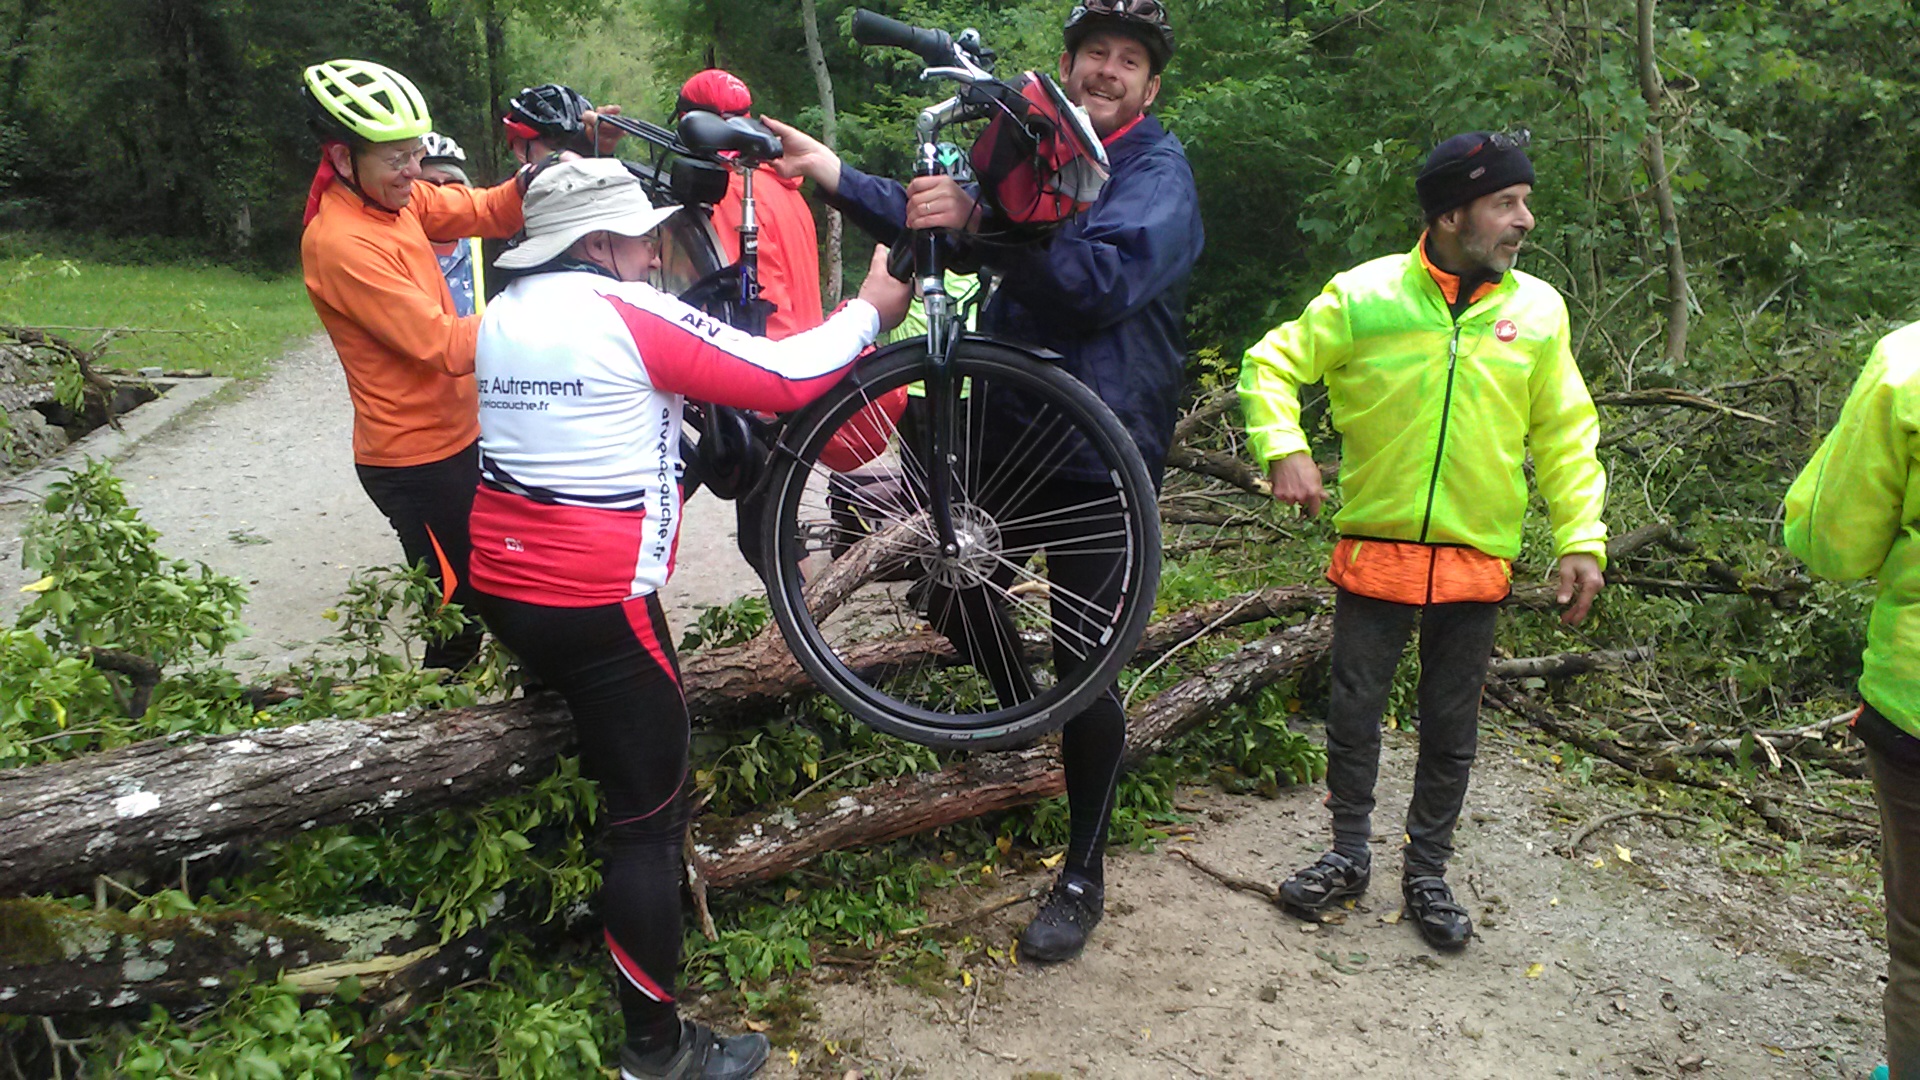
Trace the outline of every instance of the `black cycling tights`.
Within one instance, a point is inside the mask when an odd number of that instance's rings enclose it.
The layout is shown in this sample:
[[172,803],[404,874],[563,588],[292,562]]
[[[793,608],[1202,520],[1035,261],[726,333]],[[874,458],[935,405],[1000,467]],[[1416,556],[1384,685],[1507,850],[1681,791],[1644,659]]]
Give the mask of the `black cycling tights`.
[[[425,563],[432,578],[445,590],[447,573],[455,579],[448,598],[473,618],[474,593],[467,579],[471,547],[468,524],[479,478],[478,442],[441,461],[406,467],[355,466],[364,490],[395,529],[409,564]],[[455,637],[427,642],[422,667],[461,671],[476,658],[482,646],[483,629],[478,621],[472,621]]]
[[690,725],[664,615],[656,595],[596,607],[564,608],[530,604],[480,593],[479,602],[488,626],[538,679],[567,699],[577,731],[582,772],[599,783],[606,809],[601,839],[603,884],[599,898],[608,949],[615,965],[628,1045],[641,1052],[674,1044],[679,1031],[674,995],[680,962],[682,858],[687,821],[687,774]]
[[[1005,547],[1018,550],[1045,548],[1056,676],[1066,678],[1077,666],[1093,640],[1105,629],[1105,615],[1119,605],[1126,564],[1114,537],[1123,534],[1125,522],[1115,502],[1113,485],[1054,479],[1019,488],[1018,504],[989,507],[1003,522],[1001,540]],[[1062,756],[1069,807],[1070,837],[1064,865],[1068,871],[1102,883],[1106,836],[1126,744],[1126,719],[1118,694],[1111,687],[1062,728]],[[984,588],[954,590],[936,586],[929,596],[929,621],[990,678],[1002,700],[1022,700],[1036,692],[1019,656],[1018,639],[1004,603]],[[1017,571],[1004,566],[994,577],[1001,591],[1013,584]]]

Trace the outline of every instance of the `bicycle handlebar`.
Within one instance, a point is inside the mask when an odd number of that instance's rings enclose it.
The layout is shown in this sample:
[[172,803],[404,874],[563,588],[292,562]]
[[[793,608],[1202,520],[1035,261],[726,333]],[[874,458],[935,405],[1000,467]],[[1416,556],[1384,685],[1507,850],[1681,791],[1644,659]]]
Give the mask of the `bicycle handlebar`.
[[676,133],[659,125],[647,121],[633,119],[617,115],[599,115],[600,121],[613,127],[646,140],[663,149],[680,154],[688,154],[688,149],[680,140]]
[[944,30],[919,28],[865,9],[857,9],[852,18],[852,31],[855,41],[862,45],[900,48],[917,54],[931,66],[952,65],[955,59],[955,50],[951,36]]

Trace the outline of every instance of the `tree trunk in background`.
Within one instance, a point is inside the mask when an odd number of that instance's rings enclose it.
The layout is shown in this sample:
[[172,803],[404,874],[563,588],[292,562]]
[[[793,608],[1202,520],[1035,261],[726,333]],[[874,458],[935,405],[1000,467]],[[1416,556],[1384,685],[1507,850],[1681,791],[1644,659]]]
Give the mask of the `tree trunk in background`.
[[9,117],[15,113],[21,89],[25,81],[29,54],[28,37],[36,21],[45,9],[42,0],[22,0],[10,45],[12,54],[7,71],[4,101],[0,103]]
[[482,141],[491,176],[503,176],[509,171],[508,164],[500,159],[500,139],[492,137],[497,116],[495,111],[503,108],[508,95],[505,79],[506,55],[506,12],[496,0],[485,0],[480,9],[485,51],[487,101],[482,105],[487,114],[481,130],[490,136]]
[[1665,357],[1670,365],[1684,360],[1688,335],[1690,298],[1677,214],[1673,199],[1661,125],[1664,113],[1665,86],[1658,69],[1654,46],[1653,16],[1655,0],[1637,0],[1637,36],[1638,70],[1642,93],[1650,111],[1647,134],[1642,147],[1652,191],[1657,205],[1663,244],[1667,250],[1668,318]]
[[[815,0],[801,0],[801,10],[807,53],[819,93],[823,117],[820,137],[827,148],[837,150],[837,115],[831,76],[825,60],[820,38]],[[825,306],[829,311],[838,305],[842,292],[842,217],[836,209],[829,207],[826,212],[828,227]]]

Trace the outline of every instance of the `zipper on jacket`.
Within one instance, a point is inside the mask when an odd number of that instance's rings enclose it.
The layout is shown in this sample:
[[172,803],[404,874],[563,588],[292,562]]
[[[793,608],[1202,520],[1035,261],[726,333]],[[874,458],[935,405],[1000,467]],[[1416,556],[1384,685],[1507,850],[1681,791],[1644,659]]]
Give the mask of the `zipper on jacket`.
[[1450,416],[1451,394],[1454,383],[1461,326],[1456,318],[1449,348],[1449,357],[1446,386],[1443,402],[1442,417],[1436,449],[1436,454],[1430,479],[1429,494],[1419,540],[1423,544],[1427,542],[1433,508],[1437,493],[1437,481],[1445,446],[1448,423]]

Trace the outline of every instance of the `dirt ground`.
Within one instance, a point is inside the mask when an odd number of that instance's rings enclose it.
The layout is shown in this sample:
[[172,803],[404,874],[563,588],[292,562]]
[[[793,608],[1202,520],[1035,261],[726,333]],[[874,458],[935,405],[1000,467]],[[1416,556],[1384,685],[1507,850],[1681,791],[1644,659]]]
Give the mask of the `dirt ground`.
[[[821,964],[807,989],[815,1008],[797,1066],[780,1052],[767,1075],[964,1078],[1389,1076],[1394,1077],[1865,1076],[1880,1055],[1879,989],[1886,953],[1862,928],[1879,908],[1846,898],[1844,883],[1794,887],[1781,878],[1722,870],[1712,850],[1642,819],[1610,827],[1571,860],[1555,851],[1581,824],[1611,811],[1591,788],[1567,783],[1500,727],[1490,718],[1450,877],[1481,931],[1463,956],[1436,955],[1399,923],[1397,828],[1412,773],[1412,739],[1390,733],[1383,767],[1374,891],[1339,925],[1309,926],[1282,915],[1257,896],[1230,890],[1172,854],[1178,848],[1233,874],[1274,882],[1321,851],[1327,825],[1317,789],[1299,788],[1272,800],[1195,791],[1181,795],[1196,825],[1157,852],[1117,852],[1109,862],[1108,916],[1081,960],[1049,970],[974,957],[971,985],[933,994],[856,965]],[[333,628],[320,614],[338,599],[353,568],[398,561],[399,546],[354,479],[349,450],[350,411],[340,369],[323,337],[292,351],[267,379],[205,403],[124,456],[116,468],[166,549],[242,579],[253,591],[235,667],[266,671],[302,656]],[[732,509],[703,496],[691,503],[668,608],[679,629],[698,610],[758,587],[732,546]],[[0,505],[0,616],[19,608],[21,506]],[[956,890],[937,899],[951,916],[1045,883],[1035,875],[988,890]],[[981,944],[1005,949],[1032,909],[1024,903],[967,926]]]
[[[1491,717],[1449,878],[1477,921],[1477,939],[1458,957],[1433,952],[1399,921],[1397,825],[1410,791],[1414,737],[1388,734],[1377,827],[1373,889],[1340,925],[1309,925],[1282,914],[1261,897],[1229,889],[1174,855],[1178,848],[1223,871],[1271,884],[1317,856],[1327,840],[1319,789],[1298,787],[1273,800],[1191,791],[1180,802],[1195,811],[1196,830],[1150,853],[1120,852],[1108,862],[1108,915],[1079,961],[1047,969],[982,960],[944,998],[898,984],[886,975],[831,965],[817,970],[810,1037],[831,1041],[864,1077],[1439,1077],[1864,1077],[1879,1059],[1882,946],[1842,918],[1838,892],[1791,893],[1774,878],[1722,871],[1712,852],[1642,821],[1622,823],[1587,841],[1576,860],[1555,853],[1580,825],[1615,809],[1541,765]],[[1007,947],[1033,909],[1024,903],[970,927],[983,946]],[[952,902],[960,912],[1045,883],[1038,876]],[[825,1044],[808,1047],[798,1069],[781,1060],[772,1075],[823,1075]]]

